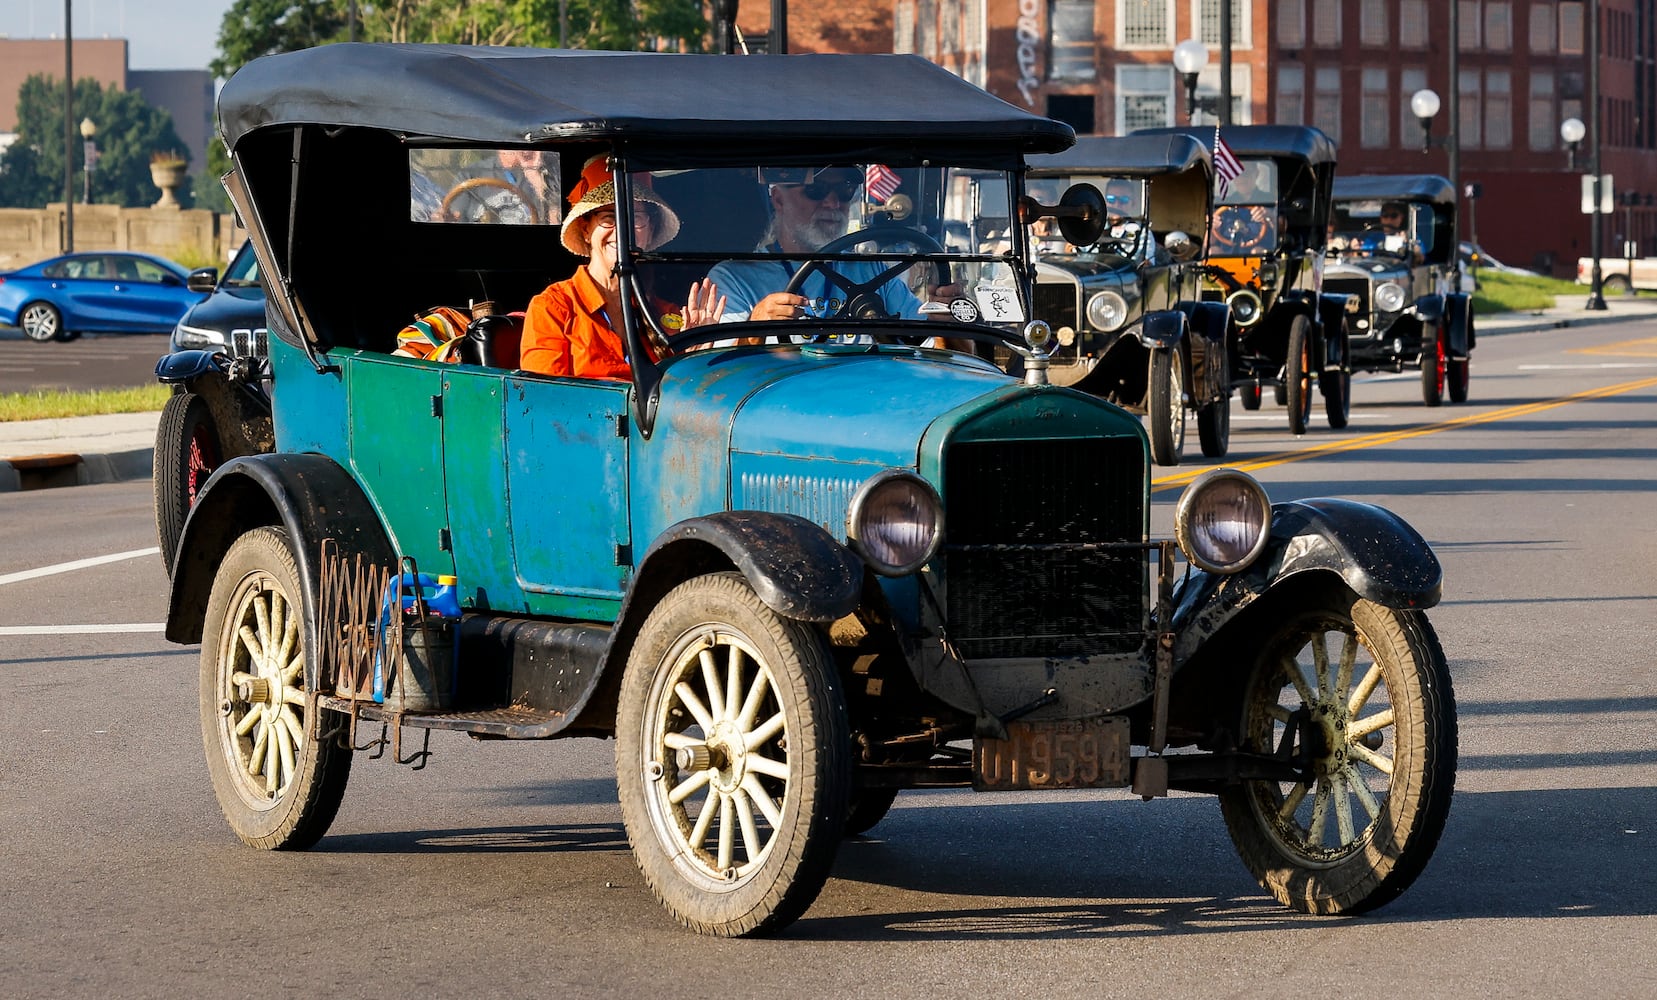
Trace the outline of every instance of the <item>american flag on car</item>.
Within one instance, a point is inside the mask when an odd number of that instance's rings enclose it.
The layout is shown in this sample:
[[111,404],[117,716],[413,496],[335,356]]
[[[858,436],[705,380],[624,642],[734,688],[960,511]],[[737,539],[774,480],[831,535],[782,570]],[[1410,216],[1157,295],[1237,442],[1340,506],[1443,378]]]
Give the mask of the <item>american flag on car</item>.
[[1213,149],[1213,162],[1216,175],[1216,197],[1223,199],[1228,192],[1229,184],[1243,173],[1243,166],[1231,148],[1224,140],[1217,125]]
[[871,164],[866,169],[866,187],[873,201],[882,205],[901,187],[901,177],[891,168],[882,164]]

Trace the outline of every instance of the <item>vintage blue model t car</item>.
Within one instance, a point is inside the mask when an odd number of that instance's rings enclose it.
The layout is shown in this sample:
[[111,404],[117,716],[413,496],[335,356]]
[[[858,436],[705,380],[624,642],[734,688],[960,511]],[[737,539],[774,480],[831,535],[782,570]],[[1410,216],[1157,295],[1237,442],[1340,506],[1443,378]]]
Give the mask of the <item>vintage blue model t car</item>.
[[[358,747],[423,761],[430,748],[404,735],[442,729],[493,739],[613,738],[622,817],[644,881],[679,922],[710,935],[774,932],[804,913],[825,881],[842,837],[877,824],[901,788],[1052,789],[1130,785],[1148,797],[1179,788],[1214,793],[1243,861],[1275,898],[1312,913],[1358,913],[1394,899],[1424,869],[1446,820],[1456,764],[1456,721],[1447,663],[1423,611],[1440,597],[1440,566],[1421,536],[1385,509],[1331,498],[1272,505],[1251,477],[1217,469],[1188,486],[1175,513],[1175,540],[1149,537],[1147,437],[1136,418],[1102,398],[1047,383],[1048,329],[1032,321],[1015,341],[1002,331],[1030,314],[1030,254],[1022,230],[1004,248],[945,248],[943,234],[976,229],[974,186],[998,171],[1008,205],[1023,193],[1024,157],[1067,147],[1069,127],[1015,109],[919,58],[898,56],[719,57],[343,44],[254,60],[223,87],[218,110],[235,169],[225,177],[269,280],[274,452],[230,459],[211,475],[185,522],[173,573],[167,637],[200,646],[200,718],[212,783],[230,827],[250,846],[302,850],[327,833]],[[612,188],[627,378],[580,378],[525,371],[514,311],[578,265],[549,215],[452,212],[442,202],[503,152],[534,152],[561,192],[598,169]],[[677,329],[656,309],[715,266],[747,266],[803,289],[805,270],[835,275],[812,315]],[[410,318],[435,304],[486,301],[452,362],[393,353]],[[846,206],[847,233],[810,252],[782,252],[766,210],[782,197]],[[919,265],[955,296],[942,311],[893,314],[880,304]],[[924,346],[936,337],[1020,349],[1027,377],[1015,379],[970,352]],[[674,238],[637,242],[670,207]],[[1066,219],[1079,238],[1103,221],[1084,207]],[[501,178],[507,198],[531,194]]]
[[1053,326],[1057,343],[1049,364],[1052,381],[1097,394],[1146,416],[1153,460],[1160,465],[1178,465],[1184,450],[1187,410],[1195,413],[1201,450],[1209,458],[1224,457],[1229,443],[1230,382],[1226,344],[1228,312],[1222,303],[1202,301],[1203,254],[1214,188],[1208,150],[1191,136],[1177,135],[1081,138],[1065,152],[1031,157],[1029,174],[1034,200],[1057,202],[1068,191],[1086,183],[1104,194],[1106,225],[1097,243],[1076,247],[1055,230],[1036,239],[1035,316]]

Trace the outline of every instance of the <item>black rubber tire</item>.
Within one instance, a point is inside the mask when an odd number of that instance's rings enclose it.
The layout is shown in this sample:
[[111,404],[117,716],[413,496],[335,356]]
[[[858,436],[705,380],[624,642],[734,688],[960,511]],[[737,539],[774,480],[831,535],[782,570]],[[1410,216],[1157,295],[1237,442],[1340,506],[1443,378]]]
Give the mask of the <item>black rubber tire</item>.
[[858,836],[873,828],[887,815],[899,792],[897,788],[858,788],[852,792],[848,814],[843,834],[847,837]]
[[1350,418],[1350,395],[1351,375],[1349,371],[1324,371],[1319,378],[1319,386],[1323,396],[1326,416],[1329,426],[1334,429],[1343,429],[1348,426]]
[[1447,329],[1442,320],[1428,328],[1424,328],[1420,360],[1423,402],[1429,407],[1436,407],[1442,404],[1445,389],[1447,364],[1446,351]]
[[[1272,622],[1256,646],[1237,725],[1244,752],[1272,754],[1290,732],[1281,720],[1307,710],[1305,733],[1319,734],[1306,747],[1303,734],[1289,739],[1293,750],[1311,753],[1313,778],[1301,784],[1252,779],[1220,794],[1221,812],[1239,855],[1260,884],[1286,906],[1313,914],[1352,914],[1374,909],[1399,896],[1424,869],[1441,835],[1450,806],[1457,763],[1456,711],[1448,666],[1433,630],[1422,612],[1391,610],[1347,594],[1324,609],[1306,608]],[[1356,694],[1360,705],[1350,719],[1346,708]],[[1299,671],[1298,686],[1290,681],[1289,669]],[[1361,784],[1368,798],[1350,791]],[[1354,821],[1369,818],[1361,830]],[[1323,823],[1314,819],[1321,806]]]
[[1196,421],[1202,454],[1208,458],[1224,458],[1229,448],[1230,420],[1230,399],[1226,397],[1210,403],[1197,411]]
[[[311,628],[302,619],[302,582],[285,530],[262,526],[243,535],[229,548],[216,573],[206,611],[200,666],[199,704],[204,744],[212,786],[226,819],[239,838],[251,846],[269,850],[303,850],[322,838],[336,815],[348,781],[352,752],[332,738],[318,740],[318,734],[332,732],[346,721],[339,713],[325,712],[319,721],[305,716],[305,686],[315,672],[309,668],[313,651],[304,647]],[[278,749],[257,766],[287,771],[287,780],[277,779],[274,795],[259,784],[252,760],[273,735]],[[264,698],[240,690],[237,675],[255,673],[268,684]],[[255,664],[243,631],[250,632],[262,649],[275,649],[274,664]],[[235,732],[256,710],[263,716],[243,734]],[[295,748],[289,719],[302,735]],[[279,673],[281,684],[269,684],[267,679]]]
[[1183,359],[1178,348],[1153,350],[1149,361],[1146,406],[1152,461],[1161,466],[1177,466],[1182,458],[1186,428],[1186,415],[1183,386]]
[[45,343],[57,340],[65,339],[61,312],[49,302],[35,301],[26,304],[18,310],[18,325],[27,339],[39,343]]
[[214,421],[205,400],[193,393],[187,391],[171,395],[164,406],[158,426],[152,466],[152,479],[155,517],[161,553],[167,572],[171,572],[185,521],[202,485],[222,461],[223,451]]
[[[700,933],[727,937],[774,933],[800,916],[820,892],[835,858],[851,805],[851,743],[844,697],[825,636],[811,625],[780,616],[760,601],[742,575],[728,572],[695,577],[674,588],[651,610],[630,652],[620,691],[616,752],[618,789],[624,822],[638,867],[659,901],[682,924]],[[757,719],[780,721],[780,727],[763,736],[748,728]],[[687,742],[711,756],[705,763],[683,759]],[[685,684],[702,701],[705,721],[684,697]],[[691,789],[673,803],[671,791],[693,781]],[[775,817],[751,794],[763,791]],[[747,692],[739,699],[721,692],[732,686]],[[758,707],[751,711],[731,711],[735,701]],[[701,666],[706,651],[716,665],[710,672]],[[761,741],[739,754],[729,747]],[[732,663],[738,666],[738,684],[730,684]]]
[[1240,397],[1243,409],[1247,411],[1256,411],[1260,409],[1262,404],[1262,387],[1258,384],[1243,386],[1240,390]]
[[1285,382],[1279,382],[1273,385],[1273,398],[1276,405],[1283,406],[1287,406],[1287,390]]
[[1628,277],[1620,274],[1608,275],[1602,275],[1601,284],[1602,295],[1611,295],[1626,296],[1632,292],[1632,286]]
[[1312,354],[1311,322],[1303,313],[1292,317],[1289,330],[1283,380],[1290,432],[1296,436],[1306,434],[1311,412],[1311,375],[1310,366]]
[[1468,399],[1470,383],[1470,359],[1452,360],[1446,361],[1446,383],[1450,403],[1464,403]]

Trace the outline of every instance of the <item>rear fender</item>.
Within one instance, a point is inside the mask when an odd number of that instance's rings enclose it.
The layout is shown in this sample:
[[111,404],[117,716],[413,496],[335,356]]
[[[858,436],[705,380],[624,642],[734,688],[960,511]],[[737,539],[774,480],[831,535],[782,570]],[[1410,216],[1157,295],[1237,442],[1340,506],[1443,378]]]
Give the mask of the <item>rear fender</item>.
[[344,555],[362,554],[365,560],[390,568],[396,556],[372,506],[354,479],[333,460],[318,455],[264,454],[232,459],[210,477],[184,525],[172,580],[165,634],[174,643],[202,642],[203,620],[217,569],[236,538],[259,526],[285,527],[305,588],[301,596],[313,649],[320,649],[315,633],[321,568],[320,545],[323,538],[334,537]]
[[1181,666],[1201,651],[1206,641],[1260,598],[1292,578],[1311,573],[1331,573],[1360,597],[1392,609],[1425,609],[1438,603],[1442,590],[1442,569],[1426,540],[1404,520],[1385,508],[1344,499],[1318,498],[1273,504],[1273,522],[1267,547],[1254,564],[1242,573],[1226,576],[1193,569],[1176,594],[1172,622],[1175,634],[1174,661]]

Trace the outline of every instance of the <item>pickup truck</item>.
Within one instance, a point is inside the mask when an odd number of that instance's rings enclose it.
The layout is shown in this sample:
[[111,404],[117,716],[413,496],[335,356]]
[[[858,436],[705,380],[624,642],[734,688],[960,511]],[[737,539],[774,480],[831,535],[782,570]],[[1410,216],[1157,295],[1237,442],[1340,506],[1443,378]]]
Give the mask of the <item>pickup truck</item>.
[[[1606,294],[1623,295],[1630,294],[1636,289],[1657,289],[1657,257],[1635,258],[1605,258],[1600,259],[1601,273],[1601,289]],[[1581,257],[1578,262],[1576,282],[1591,285],[1593,260],[1589,257]]]

